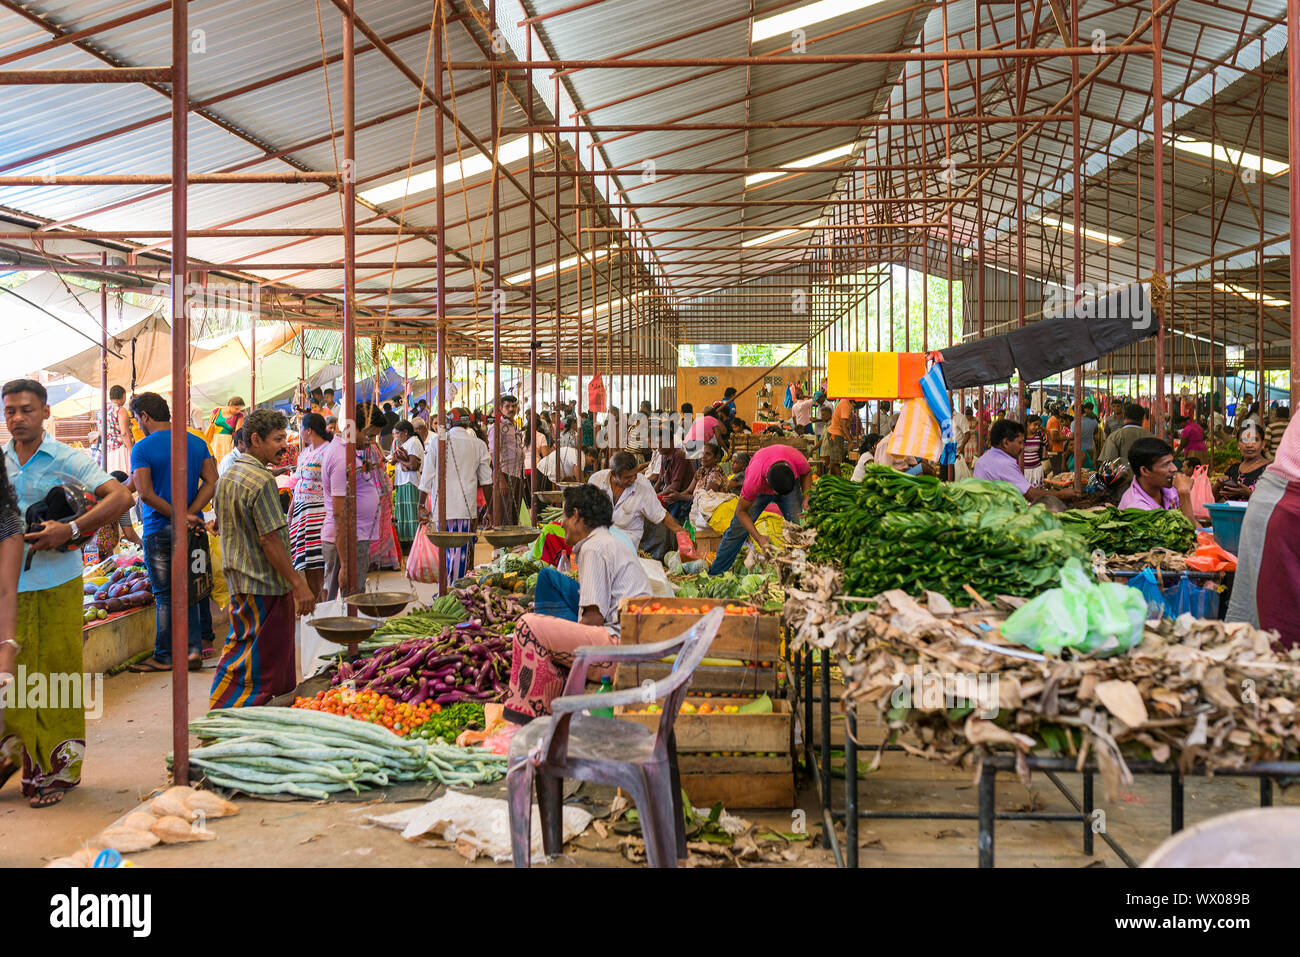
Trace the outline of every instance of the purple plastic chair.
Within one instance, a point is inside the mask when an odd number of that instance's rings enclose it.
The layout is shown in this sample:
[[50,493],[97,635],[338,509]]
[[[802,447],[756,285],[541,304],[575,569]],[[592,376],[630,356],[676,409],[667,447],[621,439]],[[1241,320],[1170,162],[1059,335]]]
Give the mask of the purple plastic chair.
[[[552,700],[552,716],[537,719],[520,729],[511,740],[507,778],[513,860],[516,867],[531,866],[531,810],[534,777],[545,853],[550,857],[562,850],[562,780],[570,778],[613,785],[627,791],[638,809],[650,867],[675,867],[677,860],[687,855],[680,780],[673,727],[694,672],[705,655],[724,617],[723,608],[715,608],[680,637],[645,645],[584,646],[575,650],[575,660],[562,696]],[[656,661],[674,653],[672,672],[652,685],[599,694],[579,694],[585,687],[588,665],[597,662],[635,663]],[[638,723],[583,714],[586,710],[643,704],[666,698],[655,733]]]

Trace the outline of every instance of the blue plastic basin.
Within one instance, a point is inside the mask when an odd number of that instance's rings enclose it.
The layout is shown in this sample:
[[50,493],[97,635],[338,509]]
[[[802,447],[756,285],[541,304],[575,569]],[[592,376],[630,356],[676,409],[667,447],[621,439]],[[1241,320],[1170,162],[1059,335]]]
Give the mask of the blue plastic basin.
[[1215,540],[1221,547],[1235,555],[1238,552],[1242,525],[1246,509],[1245,505],[1221,504],[1208,504],[1206,508],[1210,515]]

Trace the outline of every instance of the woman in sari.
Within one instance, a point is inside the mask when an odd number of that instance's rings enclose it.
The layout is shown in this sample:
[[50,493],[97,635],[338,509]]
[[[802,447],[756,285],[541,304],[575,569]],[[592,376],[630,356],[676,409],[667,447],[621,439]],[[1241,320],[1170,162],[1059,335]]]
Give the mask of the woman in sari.
[[302,571],[313,594],[319,596],[323,588],[325,561],[322,547],[321,532],[325,516],[325,504],[321,470],[322,461],[330,442],[323,415],[308,412],[302,416],[301,440],[295,473],[289,519],[290,553],[294,568]]
[[402,420],[395,426],[393,447],[387,459],[395,465],[395,487],[393,499],[393,508],[399,542],[408,544],[413,541],[419,522],[419,481],[425,450],[410,421]]
[[685,490],[673,496],[673,501],[691,501],[690,520],[697,529],[706,526],[714,510],[722,503],[736,496],[728,490],[727,476],[721,465],[721,450],[716,444],[706,443],[702,448],[700,466],[691,483]]
[[378,443],[378,436],[384,420],[382,409],[372,403],[364,403],[365,416],[358,414],[358,451],[362,456],[362,464],[358,474],[358,481],[366,480],[373,484],[379,496],[379,516],[376,537],[371,544],[370,565],[371,569],[400,569],[402,560],[401,551],[394,520],[393,486],[388,476],[386,458]]
[[1300,617],[1295,612],[1300,606],[1300,423],[1300,417],[1294,417],[1280,441],[1275,460],[1265,470],[1254,487],[1243,520],[1237,558],[1237,569],[1226,621],[1246,621],[1259,628],[1277,630],[1281,647],[1288,649],[1300,644]]
[[225,409],[214,409],[204,437],[208,442],[215,459],[220,463],[232,449],[234,432],[243,424],[245,400],[237,396],[230,398]]

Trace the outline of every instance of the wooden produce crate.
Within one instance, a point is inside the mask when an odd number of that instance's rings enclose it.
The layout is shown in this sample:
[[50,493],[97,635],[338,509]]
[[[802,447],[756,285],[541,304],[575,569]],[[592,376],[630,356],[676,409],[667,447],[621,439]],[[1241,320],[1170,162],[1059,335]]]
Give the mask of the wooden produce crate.
[[[697,667],[690,689],[699,692],[751,695],[777,693],[781,638],[779,616],[762,614],[754,616],[725,616],[706,656],[706,662],[711,659],[744,661],[743,665],[705,663]],[[667,608],[709,608],[729,604],[721,600],[647,597],[624,599],[620,609],[621,644],[648,644],[678,636],[694,625],[702,616],[697,614],[662,612],[638,614],[631,610],[654,601]],[[655,681],[667,676],[671,668],[669,663],[654,662],[619,666],[613,685],[617,688],[635,687],[648,680]]]
[[[796,798],[792,761],[792,713],[788,701],[773,700],[773,712],[769,714],[678,714],[674,727],[682,785],[695,806],[707,806],[721,800],[726,808],[792,808]],[[653,730],[657,728],[661,715],[629,713],[638,709],[617,708],[614,713],[619,719],[637,722]],[[715,706],[726,699],[687,697],[696,706],[707,704]]]
[[[682,634],[700,620],[703,614],[666,612],[638,613],[637,609],[654,603],[666,609],[688,608],[709,610],[728,605],[754,606],[744,602],[713,599],[645,596],[623,599],[620,605],[620,644],[644,644],[662,641]],[[759,614],[755,615],[725,615],[707,653],[707,657],[741,659],[747,661],[775,661],[780,655],[780,616]]]

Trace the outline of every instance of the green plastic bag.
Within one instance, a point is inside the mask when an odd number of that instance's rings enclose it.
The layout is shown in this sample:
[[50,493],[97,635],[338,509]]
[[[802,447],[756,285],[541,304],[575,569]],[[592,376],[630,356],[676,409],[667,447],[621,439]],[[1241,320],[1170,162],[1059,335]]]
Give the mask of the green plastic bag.
[[1081,563],[1072,557],[1060,572],[1061,587],[1051,589],[1034,598],[1012,614],[1002,626],[1001,633],[1008,640],[1051,656],[1058,656],[1065,647],[1084,654],[1094,653],[1102,657],[1124,652],[1141,640],[1146,610],[1145,601],[1137,590],[1114,582],[1098,583],[1091,580]]

